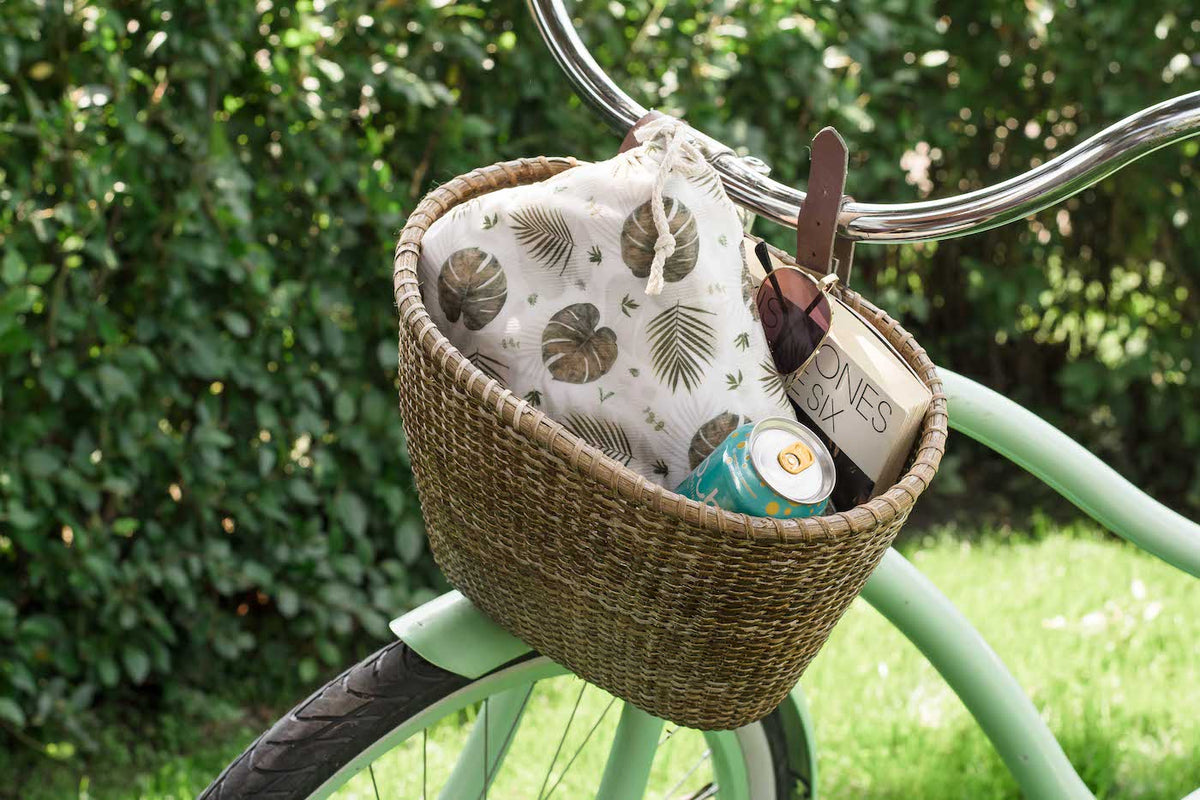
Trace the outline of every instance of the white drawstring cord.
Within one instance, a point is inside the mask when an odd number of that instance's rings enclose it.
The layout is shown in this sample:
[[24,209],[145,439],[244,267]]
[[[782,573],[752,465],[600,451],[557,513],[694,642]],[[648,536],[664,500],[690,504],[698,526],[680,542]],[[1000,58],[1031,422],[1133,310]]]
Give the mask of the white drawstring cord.
[[683,124],[671,117],[664,117],[651,121],[634,131],[639,142],[644,144],[661,136],[670,136],[661,160],[652,189],[651,209],[657,235],[654,247],[654,254],[645,290],[646,295],[659,295],[664,287],[664,269],[666,260],[674,253],[676,246],[675,238],[671,233],[665,210],[664,191],[665,183],[671,171],[677,168],[683,175],[692,176],[702,169],[712,169],[701,153],[690,140]]

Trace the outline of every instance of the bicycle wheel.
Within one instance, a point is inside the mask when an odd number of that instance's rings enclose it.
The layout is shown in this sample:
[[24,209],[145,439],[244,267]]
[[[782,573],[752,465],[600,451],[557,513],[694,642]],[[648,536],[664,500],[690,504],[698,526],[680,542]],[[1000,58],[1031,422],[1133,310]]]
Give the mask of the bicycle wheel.
[[[622,709],[620,702],[535,653],[522,657],[474,680],[437,668],[399,641],[385,647],[319,689],[266,731],[206,789],[200,800],[231,800],[235,798],[540,798],[594,797]],[[777,712],[762,721],[734,731],[703,733],[666,725],[660,735],[644,797],[782,800],[808,796],[806,776],[788,763],[799,763]]]

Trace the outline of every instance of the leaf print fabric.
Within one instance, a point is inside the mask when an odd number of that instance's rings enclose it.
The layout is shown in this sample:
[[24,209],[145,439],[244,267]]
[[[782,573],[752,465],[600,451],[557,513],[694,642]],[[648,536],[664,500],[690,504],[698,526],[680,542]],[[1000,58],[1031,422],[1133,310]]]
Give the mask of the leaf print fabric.
[[504,272],[496,258],[480,249],[472,247],[456,251],[443,264],[438,280],[438,297],[441,308],[449,322],[457,322],[461,315],[468,330],[478,331],[495,318],[503,306],[507,297],[507,283]]
[[505,381],[507,366],[505,362],[498,358],[490,355],[481,350],[476,350],[466,355],[477,367],[489,377],[501,382]]
[[565,427],[610,457],[626,465],[633,459],[633,450],[627,434],[621,425],[609,420],[603,420],[576,414],[570,414],[562,421]]
[[699,385],[705,366],[711,364],[715,351],[715,333],[710,321],[705,319],[705,315],[712,316],[712,312],[693,306],[685,306],[678,302],[654,318],[649,327],[652,346],[652,359],[656,376],[675,392],[681,382],[688,392]]
[[759,320],[759,314],[755,298],[757,286],[745,260],[745,253],[744,248],[739,248],[742,252],[741,285],[741,291],[743,302],[749,309],[753,318]]
[[560,275],[564,272],[574,251],[575,243],[562,213],[556,209],[536,206],[514,212],[512,216],[513,227],[516,232],[518,242],[526,246],[530,257],[550,270],[557,270]]
[[789,384],[785,386],[785,376],[778,371],[772,358],[768,357],[758,364],[761,372],[760,382],[764,389],[770,396],[782,399],[786,397],[786,389]]
[[591,303],[579,303],[568,306],[554,315],[542,334],[542,354],[544,362],[556,380],[577,384],[594,381],[608,372],[617,358],[618,350],[616,335],[609,327],[598,327],[600,311]]
[[713,199],[720,201],[728,201],[728,199],[718,173],[714,171],[705,171],[693,178],[693,181],[704,189]]
[[672,489],[742,421],[780,415],[794,418],[776,376],[769,375],[770,354],[752,309],[753,284],[744,268],[741,221],[713,171],[670,172],[664,187],[664,209],[676,248],[664,265],[664,289],[658,296],[644,294],[657,236],[650,204],[653,184],[666,148],[653,140],[606,162],[578,166],[542,182],[489,193],[457,206],[431,226],[422,243],[419,275],[425,306],[434,324],[468,359],[530,406],[546,413],[601,454],[659,484]]
[[696,432],[690,442],[688,450],[688,458],[689,470],[693,470],[724,441],[724,439],[738,427],[746,422],[746,418],[738,414],[727,411],[717,415],[702,425]]
[[[680,281],[694,270],[699,252],[699,235],[695,215],[677,198],[664,196],[664,207],[670,231],[675,240],[675,251],[666,261],[664,267],[664,280],[669,283]],[[628,216],[621,233],[621,248],[622,258],[635,277],[644,279],[649,276],[658,234],[655,227],[651,202],[647,201],[641,205]]]

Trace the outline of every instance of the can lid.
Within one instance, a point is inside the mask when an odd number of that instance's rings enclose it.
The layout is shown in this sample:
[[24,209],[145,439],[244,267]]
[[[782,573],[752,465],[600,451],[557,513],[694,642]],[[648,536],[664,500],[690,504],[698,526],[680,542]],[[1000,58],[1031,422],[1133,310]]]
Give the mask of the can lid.
[[833,491],[835,476],[833,460],[823,443],[810,429],[792,420],[781,417],[770,417],[757,422],[750,435],[750,459],[761,479],[775,492],[793,502],[811,504],[825,500]]

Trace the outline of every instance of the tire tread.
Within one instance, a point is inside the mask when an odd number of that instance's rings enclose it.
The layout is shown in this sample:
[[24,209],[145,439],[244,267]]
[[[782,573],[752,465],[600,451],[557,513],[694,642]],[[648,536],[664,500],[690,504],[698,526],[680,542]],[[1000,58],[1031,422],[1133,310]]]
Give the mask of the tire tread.
[[200,795],[200,800],[233,800],[250,797],[277,800],[307,797],[351,759],[405,720],[471,681],[427,662],[401,640],[388,645],[347,670],[309,696],[260,736]]

